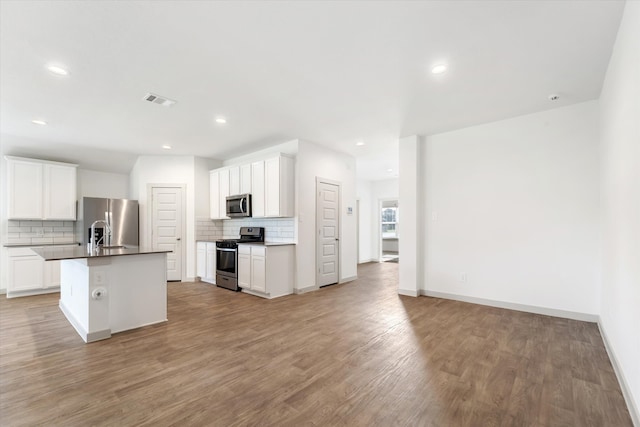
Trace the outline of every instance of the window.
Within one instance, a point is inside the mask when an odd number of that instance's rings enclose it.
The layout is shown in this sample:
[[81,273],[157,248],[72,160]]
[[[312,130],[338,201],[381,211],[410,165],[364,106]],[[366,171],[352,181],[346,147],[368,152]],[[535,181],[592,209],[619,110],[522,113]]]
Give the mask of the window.
[[386,207],[382,209],[381,219],[382,229],[382,238],[394,237],[398,237],[398,232],[397,228],[398,224],[398,207]]

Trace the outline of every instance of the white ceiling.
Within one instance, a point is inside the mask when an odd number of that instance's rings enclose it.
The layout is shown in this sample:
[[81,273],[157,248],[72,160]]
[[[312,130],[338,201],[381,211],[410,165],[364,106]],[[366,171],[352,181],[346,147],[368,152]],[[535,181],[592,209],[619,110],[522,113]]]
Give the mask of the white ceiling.
[[[160,145],[172,144],[171,154],[227,159],[276,143],[298,138],[316,142],[357,157],[359,178],[382,179],[398,172],[398,137],[416,134],[430,134],[598,98],[624,5],[621,1],[345,1],[341,2],[101,1],[2,1],[0,4],[0,128],[3,153],[45,155],[103,170],[127,172],[137,154],[167,154]],[[141,100],[148,91],[179,101],[169,109]],[[71,74],[61,78],[44,69],[49,62],[65,65]],[[444,75],[434,76],[429,71],[432,65],[443,61],[450,67]],[[224,127],[213,122],[217,114],[229,118]],[[560,100],[552,103],[546,97],[551,93],[561,94]],[[48,126],[33,125],[31,119],[47,120]],[[356,141],[365,141],[365,147],[355,147]]]

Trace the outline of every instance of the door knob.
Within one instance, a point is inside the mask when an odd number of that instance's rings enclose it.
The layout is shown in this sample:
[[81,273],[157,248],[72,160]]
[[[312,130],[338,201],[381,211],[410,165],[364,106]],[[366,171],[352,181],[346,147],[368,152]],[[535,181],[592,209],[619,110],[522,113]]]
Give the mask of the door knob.
[[182,239],[180,238],[175,239],[178,241],[179,241]]

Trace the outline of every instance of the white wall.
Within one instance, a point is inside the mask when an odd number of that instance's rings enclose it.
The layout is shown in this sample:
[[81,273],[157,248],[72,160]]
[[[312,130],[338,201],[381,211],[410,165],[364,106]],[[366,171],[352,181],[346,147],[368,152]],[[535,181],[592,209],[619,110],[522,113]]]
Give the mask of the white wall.
[[204,213],[204,204],[196,201],[196,197],[202,197],[207,199],[206,212],[208,212],[208,202],[209,174],[203,172],[207,169],[207,161],[198,160],[192,156],[140,156],[133,168],[130,175],[130,193],[132,199],[137,199],[140,206],[140,246],[151,246],[151,232],[150,207],[148,201],[149,196],[147,190],[149,184],[184,184],[186,193],[184,199],[186,204],[183,208],[186,216],[183,222],[185,226],[184,234],[186,243],[181,247],[185,254],[182,270],[183,280],[192,280],[196,275],[196,244],[195,235],[196,213],[196,204],[200,213]]
[[423,183],[422,179],[424,165],[422,164],[423,142],[420,137],[415,135],[402,138],[399,142],[399,158],[400,164],[399,191],[399,206],[402,216],[401,220],[402,234],[399,244],[399,254],[401,258],[399,265],[399,283],[398,292],[404,295],[417,296],[424,280],[424,268],[423,261],[424,241],[423,194]]
[[296,209],[298,221],[298,240],[296,248],[297,264],[296,289],[301,290],[315,287],[316,283],[316,237],[315,214],[316,204],[316,177],[339,181],[341,185],[341,211],[340,220],[341,224],[340,247],[340,282],[357,277],[357,266],[356,215],[347,215],[347,207],[351,207],[355,210],[356,191],[355,164],[355,159],[348,155],[334,151],[306,141],[299,141],[298,155],[296,161]]
[[[599,311],[599,175],[598,106],[596,101],[584,103],[427,137],[422,164],[426,171],[423,183],[426,190],[425,221],[428,225],[423,237],[427,243],[425,256],[426,282],[424,290],[585,314],[596,316]],[[467,282],[460,281],[460,272],[467,273]],[[401,264],[405,261],[401,241]]]
[[359,201],[359,209],[358,216],[359,226],[358,257],[358,263],[364,263],[377,260],[373,247],[374,239],[372,234],[376,228],[374,225],[375,220],[374,209],[374,204],[372,196],[372,181],[364,180],[358,180],[356,194]]
[[119,198],[128,199],[129,187],[129,176],[124,174],[111,173],[95,171],[83,169],[77,169],[77,189],[78,199],[85,197]]
[[209,171],[218,168],[222,166],[222,162],[218,160],[196,157],[194,158],[194,183],[195,187],[194,194],[195,212],[196,218],[210,218],[210,204]]
[[601,95],[600,104],[602,159],[603,260],[601,304],[601,328],[609,343],[623,383],[628,392],[626,398],[636,425],[640,425],[640,310],[640,3],[628,1],[626,5]]

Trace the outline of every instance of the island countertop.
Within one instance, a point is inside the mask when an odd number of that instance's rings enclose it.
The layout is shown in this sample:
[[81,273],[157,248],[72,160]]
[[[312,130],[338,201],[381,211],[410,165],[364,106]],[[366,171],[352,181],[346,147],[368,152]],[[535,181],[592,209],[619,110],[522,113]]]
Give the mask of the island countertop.
[[89,252],[86,246],[77,246],[73,247],[47,247],[33,248],[32,250],[46,261],[58,260],[81,259],[100,258],[104,257],[123,256],[139,255],[159,253],[169,253],[172,251],[166,250],[156,250],[131,246],[123,248],[118,248],[106,249],[100,248],[99,252]]

